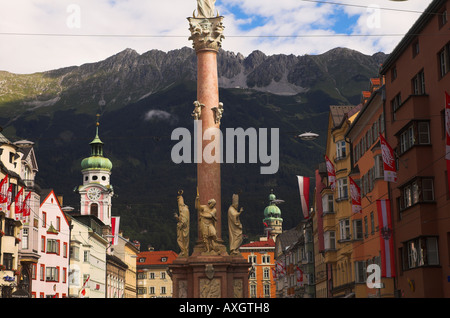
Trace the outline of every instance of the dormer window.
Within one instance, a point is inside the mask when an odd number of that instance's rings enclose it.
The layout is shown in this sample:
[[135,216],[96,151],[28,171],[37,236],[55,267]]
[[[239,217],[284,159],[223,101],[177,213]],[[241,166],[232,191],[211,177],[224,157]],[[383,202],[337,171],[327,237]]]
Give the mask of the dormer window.
[[167,262],[167,257],[162,257],[161,260],[161,262]]
[[142,263],[146,262],[145,261],[145,258],[141,257],[143,258],[139,258],[139,262]]

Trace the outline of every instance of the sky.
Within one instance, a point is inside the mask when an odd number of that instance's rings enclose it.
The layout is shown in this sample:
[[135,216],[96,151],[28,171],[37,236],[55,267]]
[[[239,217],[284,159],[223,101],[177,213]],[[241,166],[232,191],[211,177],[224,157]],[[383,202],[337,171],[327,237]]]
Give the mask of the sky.
[[[156,49],[166,52],[184,47],[192,47],[187,17],[191,17],[198,6],[196,0],[25,0],[9,1],[1,0],[0,5],[0,71],[23,74],[27,74],[100,61],[128,48],[134,49],[140,54]],[[252,51],[259,50],[268,55],[278,54],[311,55],[320,54],[336,47],[346,47],[370,55],[379,52],[390,53],[432,0],[409,0],[403,1],[381,0],[216,0],[216,9],[224,18],[225,31],[222,46],[224,50],[248,56]]]

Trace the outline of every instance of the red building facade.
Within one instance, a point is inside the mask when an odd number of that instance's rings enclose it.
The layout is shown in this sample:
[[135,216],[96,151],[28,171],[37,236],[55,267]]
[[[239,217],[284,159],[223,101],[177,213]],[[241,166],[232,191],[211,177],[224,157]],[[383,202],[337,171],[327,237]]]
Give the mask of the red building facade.
[[445,157],[445,91],[450,92],[450,43],[448,13],[450,5],[448,0],[434,0],[390,55],[382,67],[381,74],[385,76],[386,84],[385,104],[386,140],[396,153],[397,174],[398,178],[397,183],[389,182],[388,189],[390,194],[396,262],[396,289],[399,297],[450,297],[450,199]]

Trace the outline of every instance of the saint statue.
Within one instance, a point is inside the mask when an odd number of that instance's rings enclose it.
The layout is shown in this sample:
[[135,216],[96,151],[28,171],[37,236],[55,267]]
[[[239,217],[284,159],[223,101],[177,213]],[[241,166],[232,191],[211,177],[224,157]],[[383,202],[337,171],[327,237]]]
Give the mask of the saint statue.
[[184,199],[182,195],[184,190],[179,190],[177,198],[179,214],[175,213],[174,215],[178,222],[177,225],[177,242],[181,250],[179,256],[182,257],[188,257],[189,249],[189,231],[190,217],[189,210],[188,206],[184,203]]
[[243,211],[243,207],[238,211],[239,198],[238,194],[233,194],[232,203],[228,211],[228,223],[229,233],[230,255],[240,255],[239,248],[242,242],[242,225],[239,217]]
[[199,216],[199,228],[204,246],[205,252],[210,253],[218,252],[217,240],[216,223],[217,222],[216,215],[216,207],[215,209],[216,202],[214,199],[210,199],[206,205],[200,205],[198,191],[195,202],[195,208],[197,209]]
[[214,17],[215,5],[215,1],[217,0],[197,0],[197,5],[198,17],[201,18],[210,18]]

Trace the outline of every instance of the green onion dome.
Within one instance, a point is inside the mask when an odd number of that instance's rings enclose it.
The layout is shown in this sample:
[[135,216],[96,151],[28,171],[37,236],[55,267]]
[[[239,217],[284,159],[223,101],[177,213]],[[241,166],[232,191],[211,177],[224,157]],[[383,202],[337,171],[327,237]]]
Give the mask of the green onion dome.
[[105,170],[110,171],[112,168],[112,162],[107,158],[103,156],[103,143],[100,139],[98,135],[98,123],[97,121],[96,135],[93,141],[90,143],[91,147],[91,156],[83,159],[81,163],[82,170]]
[[274,201],[276,198],[275,194],[271,193],[269,196],[269,199],[270,203],[264,210],[264,215],[265,219],[272,218],[281,218],[281,212],[280,208],[276,205]]

